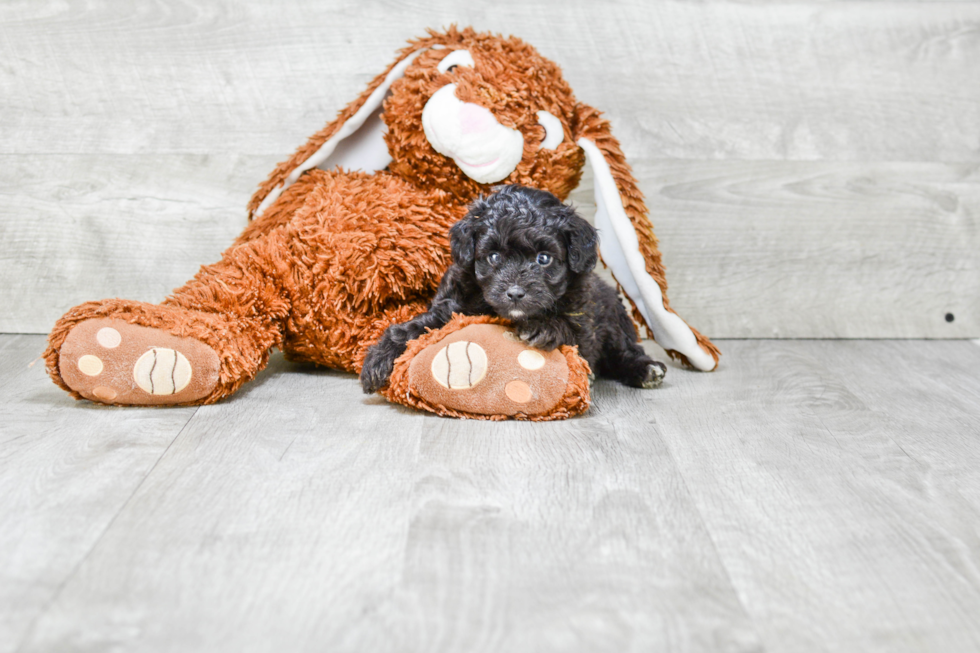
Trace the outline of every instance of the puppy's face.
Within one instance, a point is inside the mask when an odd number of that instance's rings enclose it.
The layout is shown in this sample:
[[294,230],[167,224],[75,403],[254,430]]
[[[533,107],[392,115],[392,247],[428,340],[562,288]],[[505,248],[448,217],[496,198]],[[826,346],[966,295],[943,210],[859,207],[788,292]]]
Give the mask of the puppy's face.
[[550,193],[509,185],[486,199],[475,202],[466,218],[453,227],[451,234],[454,262],[471,270],[485,300],[498,315],[519,323],[558,315],[560,301],[576,278],[591,271],[596,262],[596,233],[593,227]]
[[519,322],[553,315],[556,311],[556,305],[567,289],[569,274],[564,246],[556,235],[540,225],[521,216],[504,216],[479,239],[475,250],[474,273],[486,301],[499,315]]

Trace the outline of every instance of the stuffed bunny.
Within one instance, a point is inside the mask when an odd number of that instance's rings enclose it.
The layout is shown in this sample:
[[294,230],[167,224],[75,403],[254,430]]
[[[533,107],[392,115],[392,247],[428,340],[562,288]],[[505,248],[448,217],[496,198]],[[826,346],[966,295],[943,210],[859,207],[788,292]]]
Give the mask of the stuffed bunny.
[[593,166],[601,254],[650,335],[673,356],[701,371],[715,369],[719,350],[669,309],[662,263],[641,193],[607,123],[596,109],[576,101],[559,68],[522,41],[454,27],[411,42],[363,94],[273,171],[248,204],[250,223],[223,256],[157,306],[119,298],[81,304],[62,316],[51,332],[45,356],[50,377],[76,398],[119,405],[179,405],[212,403],[233,393],[264,367],[274,346],[291,358],[358,373],[367,349],[393,322],[403,322],[424,311],[450,261],[448,229],[466,213],[467,204],[497,184],[515,183],[547,190],[563,199],[577,186],[586,160]]

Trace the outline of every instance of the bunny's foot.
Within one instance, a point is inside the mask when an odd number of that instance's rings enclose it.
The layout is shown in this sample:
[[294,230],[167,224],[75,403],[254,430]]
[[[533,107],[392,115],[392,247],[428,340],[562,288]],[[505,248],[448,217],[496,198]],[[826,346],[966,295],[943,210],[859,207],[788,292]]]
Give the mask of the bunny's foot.
[[567,346],[548,352],[528,347],[502,319],[457,316],[443,328],[426,334],[411,342],[405,353],[396,361],[389,385],[382,392],[389,400],[447,416],[481,419],[523,419],[536,421],[562,419],[584,412],[589,406],[589,367],[573,347]]
[[177,306],[147,304],[124,300],[83,303],[62,317],[51,332],[45,357],[49,374],[56,383],[77,398],[112,405],[184,405],[212,403],[230,394],[257,373],[268,361],[269,339],[241,333],[240,326],[222,315],[184,309]]
[[219,359],[217,353],[207,345],[193,338],[175,336],[161,329],[141,326],[113,318],[98,318],[84,321],[72,328],[61,347],[58,368],[61,378],[68,387],[82,397],[101,403],[129,405],[149,405],[198,403],[212,393],[219,380]]

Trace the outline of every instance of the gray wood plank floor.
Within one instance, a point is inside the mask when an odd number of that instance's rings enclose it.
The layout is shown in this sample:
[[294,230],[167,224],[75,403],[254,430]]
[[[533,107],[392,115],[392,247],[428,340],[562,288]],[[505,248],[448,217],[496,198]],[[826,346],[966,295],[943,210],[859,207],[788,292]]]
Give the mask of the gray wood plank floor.
[[971,341],[725,341],[723,367],[709,376],[671,368],[664,387],[646,392],[598,381],[593,411],[578,420],[545,424],[468,422],[431,417],[363,396],[350,375],[289,364],[278,356],[248,389],[218,406],[179,409],[117,409],[73,401],[48,381],[40,363],[28,366],[44,346],[42,336],[0,336],[0,553],[0,652],[15,651],[792,651],[977,651],[980,644],[980,348]]

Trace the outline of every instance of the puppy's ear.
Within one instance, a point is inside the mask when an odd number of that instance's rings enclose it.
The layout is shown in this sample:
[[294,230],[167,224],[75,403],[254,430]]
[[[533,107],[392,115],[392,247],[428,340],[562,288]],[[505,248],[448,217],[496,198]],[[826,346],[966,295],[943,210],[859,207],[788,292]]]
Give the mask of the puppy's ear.
[[468,270],[473,270],[475,261],[476,240],[482,232],[481,215],[483,204],[482,199],[476,201],[466,216],[451,227],[449,232],[451,255],[453,263]]
[[598,258],[597,242],[598,238],[596,229],[585,220],[572,211],[564,231],[569,269],[578,274],[589,272],[594,269]]
[[364,92],[339,113],[338,117],[314,135],[287,160],[279,164],[266,181],[262,183],[248,204],[248,220],[260,215],[291,185],[307,170],[317,167],[329,169],[339,166],[345,169],[372,172],[385,168],[392,160],[384,140],[385,125],[380,118],[383,103],[392,83],[402,77],[408,67],[418,55],[428,49],[445,47],[441,42],[454,35],[442,36],[430,31],[430,37],[414,41],[406,48],[400,51],[396,60],[383,72],[372,80]]
[[719,351],[710,341],[684,322],[670,307],[666,294],[667,286],[660,252],[641,192],[607,120],[593,107],[579,103],[576,107],[573,124],[575,141],[584,152],[594,174],[596,207],[595,223],[600,235],[600,249],[603,261],[610,269],[634,308],[634,315],[646,325],[647,331],[672,357],[679,358],[699,370],[708,371],[716,369]]

